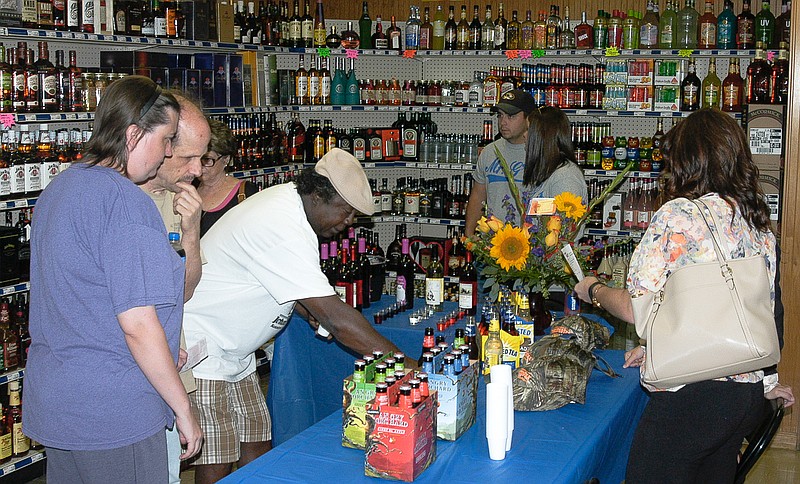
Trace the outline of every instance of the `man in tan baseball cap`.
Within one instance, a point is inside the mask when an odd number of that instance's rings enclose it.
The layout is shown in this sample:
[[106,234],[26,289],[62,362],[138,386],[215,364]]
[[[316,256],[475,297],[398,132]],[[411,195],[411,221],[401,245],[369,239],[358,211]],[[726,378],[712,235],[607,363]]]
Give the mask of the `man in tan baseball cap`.
[[[193,368],[198,390],[190,396],[192,411],[206,435],[219,435],[220,439],[208,439],[194,462],[196,483],[213,483],[230,473],[234,461],[241,467],[271,448],[271,430],[269,414],[260,391],[253,352],[282,330],[296,310],[323,337],[331,336],[356,354],[369,354],[375,349],[398,352],[397,347],[378,333],[359,311],[339,298],[320,267],[319,238],[332,238],[351,226],[358,212],[369,215],[373,214],[372,193],[364,171],[354,156],[334,148],[311,169],[304,170],[292,182],[273,186],[249,197],[222,216],[201,239],[201,247],[207,260],[194,295],[184,308],[184,328],[189,348],[205,340],[208,356]],[[230,394],[257,396],[245,401],[227,398]]]

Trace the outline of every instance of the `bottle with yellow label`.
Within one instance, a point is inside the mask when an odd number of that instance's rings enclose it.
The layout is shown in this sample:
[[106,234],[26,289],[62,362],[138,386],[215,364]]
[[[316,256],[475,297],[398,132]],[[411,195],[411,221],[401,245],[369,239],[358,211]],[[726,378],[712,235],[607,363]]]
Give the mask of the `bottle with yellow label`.
[[503,344],[500,335],[500,326],[498,314],[494,311],[491,315],[489,327],[489,333],[485,340],[484,347],[483,371],[486,382],[490,382],[490,369],[491,367],[502,363]]
[[23,433],[22,426],[22,413],[19,381],[13,381],[8,384],[9,388],[9,405],[7,423],[11,425],[12,441],[12,455],[15,457],[21,457],[28,453],[30,446],[30,439]]
[[4,463],[11,459],[12,453],[12,431],[5,418],[2,418],[3,414],[2,404],[0,404],[0,463]]

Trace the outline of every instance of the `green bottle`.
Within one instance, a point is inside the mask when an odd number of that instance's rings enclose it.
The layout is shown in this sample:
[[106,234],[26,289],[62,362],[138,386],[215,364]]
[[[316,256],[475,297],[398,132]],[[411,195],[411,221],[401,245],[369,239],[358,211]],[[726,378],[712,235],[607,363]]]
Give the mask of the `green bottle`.
[[672,49],[675,45],[675,33],[677,17],[671,0],[667,0],[665,11],[661,16],[659,22],[659,36],[658,47],[664,49]]
[[372,34],[372,22],[368,12],[368,8],[367,1],[364,1],[362,5],[362,15],[359,20],[359,26],[360,48],[363,49],[373,49],[371,38]]
[[771,48],[773,41],[775,26],[775,16],[771,13],[769,2],[763,1],[762,4],[762,10],[755,16],[755,43],[759,42],[763,43],[763,48]]

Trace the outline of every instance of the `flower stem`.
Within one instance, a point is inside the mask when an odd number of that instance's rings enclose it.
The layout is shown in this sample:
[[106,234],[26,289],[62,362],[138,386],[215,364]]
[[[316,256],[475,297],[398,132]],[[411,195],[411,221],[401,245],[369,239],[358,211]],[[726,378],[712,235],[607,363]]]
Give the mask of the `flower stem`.
[[521,197],[512,172],[507,162],[496,145],[495,147],[495,151],[502,168],[507,179],[510,191],[513,197],[518,210],[520,214],[520,218],[521,224],[525,219],[525,212],[524,205],[522,202]]

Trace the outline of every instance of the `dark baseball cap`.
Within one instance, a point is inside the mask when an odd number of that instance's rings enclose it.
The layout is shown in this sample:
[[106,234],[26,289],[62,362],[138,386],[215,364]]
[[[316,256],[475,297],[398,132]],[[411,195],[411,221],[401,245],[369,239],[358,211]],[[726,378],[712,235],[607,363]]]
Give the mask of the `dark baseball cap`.
[[536,107],[533,98],[527,91],[516,89],[502,94],[499,101],[494,108],[494,110],[498,110],[510,115],[514,115],[522,111],[527,115],[531,113],[534,109]]

